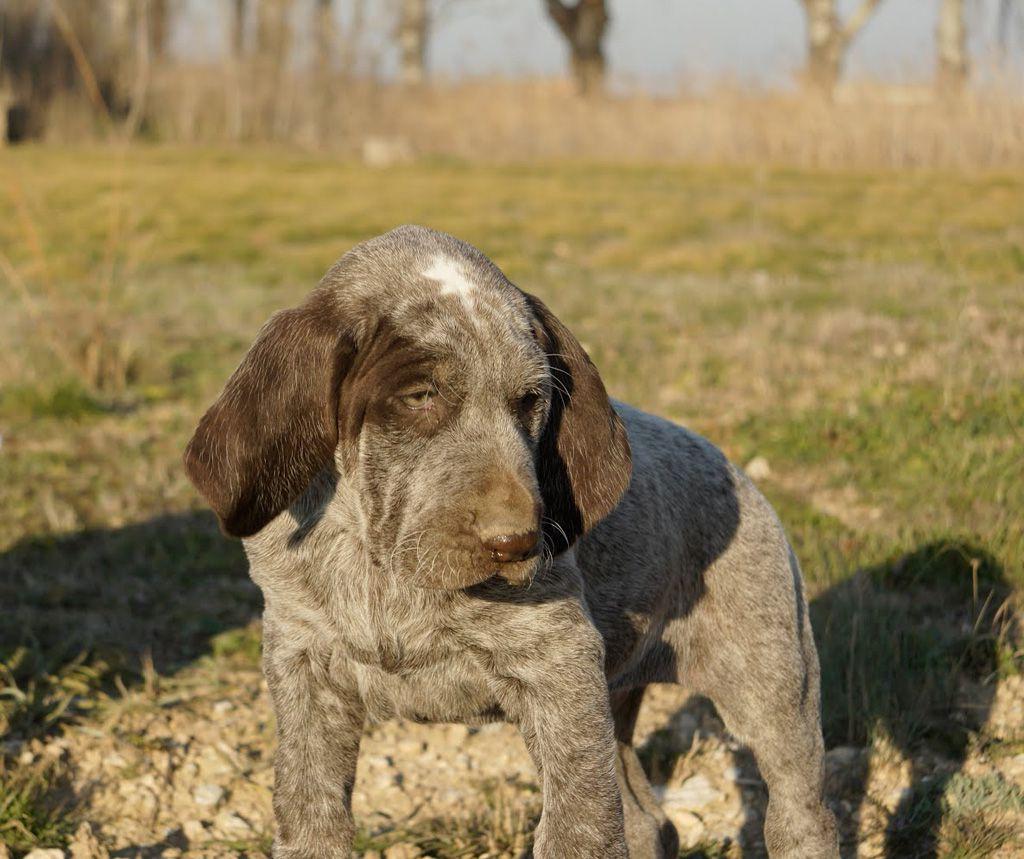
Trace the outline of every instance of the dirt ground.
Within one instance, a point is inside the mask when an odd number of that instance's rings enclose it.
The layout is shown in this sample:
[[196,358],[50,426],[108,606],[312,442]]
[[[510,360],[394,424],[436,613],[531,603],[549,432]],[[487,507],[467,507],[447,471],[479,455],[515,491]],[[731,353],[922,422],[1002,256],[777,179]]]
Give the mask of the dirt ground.
[[[36,740],[6,751],[24,765],[60,766],[70,790],[82,799],[78,811],[82,820],[67,851],[36,849],[30,859],[115,857],[217,857],[267,855],[272,823],[272,719],[262,678],[255,669],[236,669],[212,675],[200,670],[179,679],[170,695],[158,689],[130,693],[96,725],[81,724],[48,741]],[[401,859],[431,855],[431,844],[444,833],[443,855],[513,856],[524,847],[539,807],[535,771],[515,728],[500,723],[477,728],[392,722],[369,728],[362,745],[354,807],[362,829],[360,855]],[[666,812],[678,829],[687,855],[758,857],[764,855],[761,833],[766,793],[750,755],[725,733],[712,708],[676,686],[651,687],[638,722],[636,742],[650,768]],[[864,857],[894,856],[886,844],[886,827],[917,782],[964,780],[971,785],[1011,785],[1024,792],[1024,743],[1012,754],[993,756],[979,743],[961,764],[932,755],[907,761],[892,747],[877,741],[874,748],[837,747],[827,753],[827,793],[841,825],[846,855]],[[1014,826],[991,857],[1024,857],[1024,829],[997,793],[980,797],[969,792],[959,798],[968,814],[985,816],[987,826]],[[1024,678],[1017,676],[999,685],[984,733],[989,739],[1019,737],[1024,720]],[[943,825],[957,825],[955,812]]]

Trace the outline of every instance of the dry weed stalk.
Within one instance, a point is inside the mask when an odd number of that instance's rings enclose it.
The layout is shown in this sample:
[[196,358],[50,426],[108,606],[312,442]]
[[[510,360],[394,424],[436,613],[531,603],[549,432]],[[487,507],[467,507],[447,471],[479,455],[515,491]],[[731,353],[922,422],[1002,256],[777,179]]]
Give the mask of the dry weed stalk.
[[135,36],[141,51],[132,107],[122,125],[117,123],[103,97],[98,80],[72,24],[59,0],[52,0],[53,18],[71,53],[89,99],[101,120],[105,134],[112,134],[119,153],[112,188],[112,200],[102,258],[98,270],[90,275],[91,287],[80,290],[77,302],[71,297],[74,291],[57,289],[38,222],[31,210],[24,188],[15,176],[10,178],[6,187],[31,264],[23,272],[8,255],[0,251],[0,272],[34,326],[37,336],[57,359],[64,374],[81,384],[86,391],[96,394],[122,394],[131,373],[132,351],[123,323],[123,310],[132,278],[142,258],[144,247],[140,242],[131,243],[132,233],[128,222],[134,211],[129,205],[126,170],[127,156],[140,124],[142,107],[148,87],[148,3],[141,2]]
[[[418,155],[505,162],[538,159],[787,166],[800,168],[873,169],[1007,169],[1024,166],[1024,101],[1008,87],[975,91],[950,105],[925,88],[866,86],[843,88],[832,103],[801,93],[757,93],[723,86],[706,95],[663,98],[640,94],[580,100],[566,80],[511,81],[498,79],[407,88],[344,75],[313,80],[306,71],[292,69],[274,82],[258,75],[236,89],[235,80],[245,79],[249,65],[244,61],[231,67],[178,64],[162,68],[152,84],[151,131],[160,139],[173,142],[212,144],[242,140],[257,142],[273,140],[358,155],[368,140],[401,140]],[[289,106],[269,120],[258,106],[283,101]],[[51,127],[51,136],[61,139],[61,128]]]

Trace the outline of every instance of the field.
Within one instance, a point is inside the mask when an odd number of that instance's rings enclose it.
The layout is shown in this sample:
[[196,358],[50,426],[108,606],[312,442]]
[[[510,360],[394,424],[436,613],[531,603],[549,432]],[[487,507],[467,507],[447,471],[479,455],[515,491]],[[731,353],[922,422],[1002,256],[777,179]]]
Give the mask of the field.
[[[749,471],[781,513],[805,571],[822,662],[830,798],[840,817],[846,854],[869,856],[1024,856],[1024,652],[1020,632],[1024,586],[1024,179],[1018,174],[619,166],[557,162],[487,167],[442,158],[380,169],[292,150],[26,148],[5,152],[0,163],[0,735],[0,839],[16,857],[34,847],[74,847],[76,856],[260,856],[268,851],[272,722],[258,676],[259,594],[247,579],[240,547],[222,538],[179,468],[180,452],[199,416],[270,311],[298,301],[332,261],[355,242],[407,221],[451,231],[481,247],[519,284],[543,297],[586,344],[613,394],[701,431]],[[534,777],[512,732],[394,725],[375,729],[364,747],[356,802],[364,828],[361,849],[391,857],[516,855],[538,810]],[[660,688],[651,695],[642,720],[643,754],[692,855],[757,857],[765,794],[749,759],[726,735],[706,704]]]

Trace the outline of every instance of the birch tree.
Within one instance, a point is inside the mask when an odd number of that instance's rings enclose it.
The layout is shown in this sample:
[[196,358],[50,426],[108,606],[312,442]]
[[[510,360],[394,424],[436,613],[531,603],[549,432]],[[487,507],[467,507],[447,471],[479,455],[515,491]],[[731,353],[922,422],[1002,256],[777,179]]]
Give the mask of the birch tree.
[[609,21],[609,16],[604,0],[577,0],[573,5],[559,0],[546,0],[547,13],[565,39],[570,51],[571,65],[578,89],[581,94],[591,94],[603,90],[606,74],[606,64],[603,49],[603,40]]
[[964,0],[941,0],[941,4],[936,32],[938,61],[936,83],[939,93],[948,97],[955,97],[961,94],[967,82],[969,71],[969,65],[967,53],[967,30],[965,20]]
[[807,63],[805,71],[806,83],[813,89],[830,98],[841,76],[844,63],[850,46],[879,6],[882,0],[862,0],[846,21],[842,21],[837,6],[837,0],[800,0],[805,12],[807,33]]
[[426,78],[426,55],[430,17],[427,0],[400,0],[398,21],[396,33],[400,51],[400,80],[407,85],[420,85]]
[[245,37],[248,8],[247,0],[230,0],[230,46],[232,58],[236,62],[241,59],[245,51]]

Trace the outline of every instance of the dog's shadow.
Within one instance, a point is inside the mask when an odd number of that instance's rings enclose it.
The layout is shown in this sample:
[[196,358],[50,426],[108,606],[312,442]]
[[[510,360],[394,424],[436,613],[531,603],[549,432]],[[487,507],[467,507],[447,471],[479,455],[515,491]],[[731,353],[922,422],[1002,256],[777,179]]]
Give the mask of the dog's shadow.
[[[183,513],[115,529],[86,530],[67,537],[25,540],[0,555],[0,667],[5,687],[18,689],[17,704],[4,703],[9,737],[36,736],[54,731],[75,708],[75,692],[84,678],[79,669],[95,670],[86,678],[101,685],[140,675],[142,658],[151,656],[156,671],[167,674],[211,652],[222,633],[230,634],[258,616],[262,599],[248,577],[240,544],[223,539],[210,513]],[[887,857],[903,859],[935,857],[946,785],[967,757],[971,734],[985,724],[992,702],[1000,646],[997,613],[1009,589],[1001,567],[989,554],[967,543],[927,543],[912,553],[877,564],[818,595],[810,606],[822,666],[824,723],[827,747],[862,747],[881,732],[911,761],[920,761],[924,749],[948,764],[936,770],[915,769],[884,835]],[[846,856],[855,852],[860,809],[865,806],[868,768],[865,755],[850,755],[851,765],[830,779],[830,801],[839,809]],[[748,752],[735,754],[735,765],[745,785],[744,856],[758,857],[765,790],[756,787],[756,768]],[[710,704],[691,700],[684,709],[691,719],[704,720]],[[957,707],[957,694],[969,685],[971,708]],[[640,753],[649,760],[653,752],[650,742]],[[1018,631],[1003,627],[1003,633],[1015,637]]]
[[216,648],[219,634],[243,627],[260,613],[261,595],[247,576],[245,559],[240,544],[223,539],[211,514],[192,512],[158,517],[121,528],[83,530],[70,536],[26,539],[0,555],[0,678],[9,691],[4,712],[10,733],[14,738],[47,734],[74,712],[83,683],[99,688],[140,679],[150,662],[158,673],[171,673]]
[[[967,542],[935,542],[865,569],[814,597],[810,607],[822,670],[823,722],[827,749],[838,749],[831,756],[826,789],[840,824],[843,856],[855,856],[862,814],[868,809],[869,744],[880,736],[911,764],[911,781],[884,824],[884,855],[890,859],[930,859],[938,855],[946,787],[966,760],[972,736],[986,723],[994,696],[1001,648],[1019,635],[1008,612],[1000,611],[1010,590],[1002,568],[990,554]],[[764,857],[761,829],[767,796],[750,752],[736,750],[733,761],[743,787],[745,819],[741,839],[744,858]],[[672,717],[672,724],[717,724],[710,701],[693,697]],[[671,756],[685,751],[678,744],[666,759],[664,732],[656,732],[640,751],[646,761],[658,760],[656,778],[672,771]],[[922,766],[924,759],[941,762],[939,766]]]

